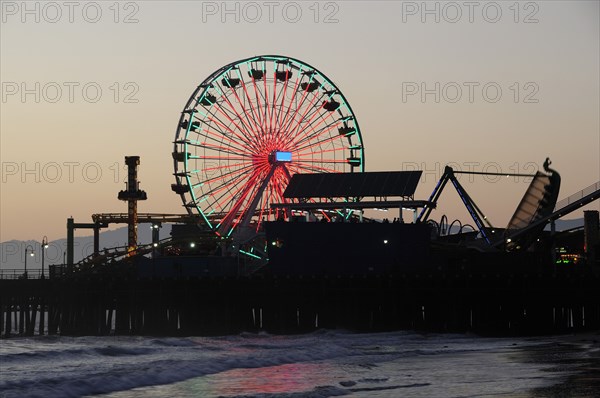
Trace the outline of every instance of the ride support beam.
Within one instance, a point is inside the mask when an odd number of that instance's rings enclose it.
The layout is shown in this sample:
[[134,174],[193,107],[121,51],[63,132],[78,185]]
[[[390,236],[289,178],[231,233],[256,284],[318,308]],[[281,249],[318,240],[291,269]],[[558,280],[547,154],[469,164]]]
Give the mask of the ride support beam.
[[107,223],[96,222],[92,223],[75,223],[73,218],[71,217],[67,219],[67,267],[69,271],[72,271],[74,263],[74,232],[76,228],[85,229],[93,229],[94,233],[94,254],[96,257],[99,253],[99,241],[100,229],[108,227]]
[[433,206],[424,206],[416,219],[417,222],[426,222],[432,210],[436,207],[437,201],[450,178],[453,172],[452,168],[446,165],[444,172],[433,191],[428,200],[430,202],[434,204]]
[[240,225],[240,227],[244,228],[248,226],[255,211],[259,201],[262,197],[263,193],[272,177],[275,171],[278,166],[277,164],[273,164],[268,174],[263,181],[261,185],[255,195]]
[[491,242],[485,230],[484,224],[484,220],[487,221],[485,217],[481,217],[482,214],[480,209],[478,207],[470,197],[466,191],[458,181],[454,175],[451,175],[450,178],[461,199],[465,205],[483,237],[488,244],[492,243]]
[[[485,231],[484,223],[488,225],[488,227],[492,227],[486,217],[459,182],[455,175],[455,171],[450,166],[446,166],[443,174],[433,191],[428,201],[434,203],[434,206],[428,206],[424,208],[416,219],[419,222],[426,222],[431,212],[440,196],[448,181],[451,181],[464,204],[487,243],[491,243]],[[493,173],[465,172],[459,172],[466,174],[484,174],[488,175]]]

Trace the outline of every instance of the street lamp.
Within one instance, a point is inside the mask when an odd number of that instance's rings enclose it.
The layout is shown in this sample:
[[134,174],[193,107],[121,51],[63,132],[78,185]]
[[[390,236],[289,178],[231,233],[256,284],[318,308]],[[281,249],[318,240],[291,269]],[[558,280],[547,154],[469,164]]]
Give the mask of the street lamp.
[[42,240],[41,246],[42,262],[42,266],[41,279],[45,279],[44,270],[44,269],[45,249],[48,248],[48,240],[46,236],[44,236]]
[[28,251],[33,258],[34,254],[34,250],[32,246],[31,245],[27,245],[25,249],[24,271],[24,279],[28,279],[27,270],[27,257]]

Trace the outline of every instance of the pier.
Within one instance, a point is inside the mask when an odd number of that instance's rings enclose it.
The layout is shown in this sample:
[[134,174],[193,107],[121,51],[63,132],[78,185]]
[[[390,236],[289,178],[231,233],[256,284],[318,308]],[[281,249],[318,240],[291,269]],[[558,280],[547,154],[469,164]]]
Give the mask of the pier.
[[390,275],[302,276],[274,276],[182,278],[140,278],[120,272],[96,277],[0,280],[0,329],[4,337],[15,335],[213,335],[263,331],[271,333],[299,333],[324,328],[369,332],[405,329],[438,332],[472,332],[487,335],[520,335],[577,332],[600,329],[600,272],[586,267],[565,268],[549,272],[540,272],[531,267],[525,272],[515,272],[516,265],[502,272],[499,267],[492,266],[485,270],[431,270]]
[[[244,332],[299,333],[325,328],[368,332],[406,329],[439,332],[469,332],[492,335],[523,335],[600,330],[600,218],[598,210],[584,211],[584,228],[557,233],[554,222],[600,198],[600,181],[558,202],[562,179],[547,157],[535,174],[459,171],[447,166],[427,200],[415,197],[422,170],[365,172],[363,137],[355,115],[340,89],[320,71],[299,60],[275,54],[243,59],[221,67],[196,87],[180,114],[172,149],[175,182],[170,189],[179,196],[186,214],[138,213],[137,202],[149,199],[138,180],[139,156],[126,156],[127,182],[116,198],[127,203],[127,213],[93,213],[92,223],[79,223],[67,218],[67,249],[64,264],[52,266],[48,278],[27,272],[27,254],[34,255],[31,244],[25,248],[24,273],[0,273],[0,332],[3,337],[42,335],[218,335]],[[459,180],[458,175],[530,178],[528,187],[506,226],[495,225]],[[446,186],[455,189],[471,219],[448,221],[445,214],[434,220],[434,211]],[[117,222],[128,224],[127,246],[99,250],[99,230]],[[76,228],[94,229],[94,253],[75,263],[73,250]],[[138,222],[152,222],[152,242],[143,246],[137,239]],[[374,210],[391,211],[393,219],[377,219],[367,216]],[[171,237],[159,240],[162,224],[172,222]],[[248,97],[247,86],[255,93],[256,103]]]

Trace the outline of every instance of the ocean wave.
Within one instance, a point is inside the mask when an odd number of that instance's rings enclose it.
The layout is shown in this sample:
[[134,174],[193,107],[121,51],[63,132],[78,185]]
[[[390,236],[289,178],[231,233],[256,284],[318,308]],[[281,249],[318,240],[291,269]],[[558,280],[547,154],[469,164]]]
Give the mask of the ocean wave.
[[42,350],[26,352],[6,353],[2,353],[2,363],[7,364],[17,362],[41,360],[47,359],[48,360],[55,360],[59,357],[64,358],[70,356],[79,356],[88,354],[92,355],[91,350],[80,348],[74,349],[50,350]]
[[129,356],[146,355],[155,352],[155,350],[148,348],[123,347],[118,346],[109,345],[105,347],[99,347],[92,349],[96,352],[102,355],[107,356]]
[[[55,373],[49,368],[45,372],[37,372],[31,376],[0,382],[0,389],[6,398],[27,396],[32,397],[78,397],[84,395],[100,394],[146,386],[171,383],[209,374],[214,374],[238,368],[258,368],[284,364],[328,359],[349,354],[348,350],[333,343],[328,347],[301,347],[294,349],[284,346],[279,349],[268,350],[260,349],[239,352],[232,350],[216,355],[199,346],[195,349],[184,348],[169,352],[173,359],[164,359],[165,355],[140,360],[140,355],[150,351],[143,347],[117,347],[113,345],[82,350],[79,357],[81,361],[76,368]],[[101,358],[116,356],[115,362],[105,363]],[[90,361],[89,352],[96,353],[96,361]],[[64,355],[57,353],[56,359],[64,362]],[[71,358],[75,363],[77,358]]]
[[[288,364],[311,363],[326,361],[337,363],[338,368],[346,366],[352,371],[363,376],[348,380],[356,384],[324,386],[298,393],[292,392],[281,397],[314,397],[344,395],[355,389],[357,393],[389,389],[418,388],[425,386],[420,380],[412,384],[397,383],[379,367],[396,360],[413,360],[463,352],[491,350],[513,346],[511,340],[488,340],[462,336],[444,335],[425,336],[406,332],[355,334],[344,331],[320,331],[312,334],[289,336],[276,336],[246,333],[239,335],[214,338],[200,337],[167,338],[119,337],[95,337],[58,339],[50,344],[43,340],[30,339],[30,352],[23,352],[23,341],[7,340],[2,348],[2,377],[0,384],[3,398],[24,397],[77,397],[135,389],[140,387],[171,384],[199,377],[222,374],[238,369],[253,369],[275,367]],[[270,397],[263,394],[250,397]]]
[[203,343],[196,341],[192,338],[157,338],[150,340],[150,344],[155,345],[169,347],[192,347],[197,346]]
[[347,390],[333,386],[317,386],[312,391],[285,393],[266,393],[232,396],[221,396],[218,398],[322,398],[340,396],[349,395],[351,392]]

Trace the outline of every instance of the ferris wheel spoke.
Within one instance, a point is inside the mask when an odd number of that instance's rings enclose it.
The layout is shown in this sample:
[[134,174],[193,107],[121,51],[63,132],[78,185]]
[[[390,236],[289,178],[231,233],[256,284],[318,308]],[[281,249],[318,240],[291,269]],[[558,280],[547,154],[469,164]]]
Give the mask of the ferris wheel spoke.
[[[199,189],[203,195],[214,195],[218,193],[223,189],[238,182],[239,180],[243,180],[245,174],[251,170],[251,166],[247,166],[247,167],[231,169],[225,173],[215,176],[206,174],[206,177],[193,179],[190,180],[191,188],[197,190]],[[207,174],[210,171],[206,171]]]
[[263,126],[261,124],[259,113],[254,107],[252,104],[252,101],[248,92],[246,84],[243,79],[241,75],[241,73],[238,68],[238,77],[240,80],[245,96],[252,111],[253,119],[257,127],[257,132],[263,132],[264,130]]
[[[307,129],[311,125],[314,118],[319,115],[319,111],[323,109],[323,105],[320,105],[317,109],[313,110],[304,127],[304,129]],[[306,112],[301,119],[299,119],[295,128],[291,130],[289,131],[291,131],[290,135],[293,137],[296,135],[302,134],[300,132],[301,125],[303,120],[306,119],[308,112]]]
[[286,146],[284,145],[286,132],[282,130],[282,123],[284,119],[286,114],[289,113],[289,108],[285,106],[285,101],[288,95],[288,92],[290,89],[291,84],[289,80],[287,80],[284,85],[283,90],[280,90],[280,94],[277,99],[277,109],[275,119],[273,122],[273,129],[276,133],[275,140],[275,145],[279,148],[283,148]]
[[321,136],[329,133],[337,127],[340,123],[339,121],[335,121],[331,124],[327,125],[320,129],[309,135],[303,136],[298,140],[290,144],[291,148],[292,148],[296,151],[298,151],[318,145],[324,142],[331,141],[335,141],[343,138],[340,134],[335,134],[323,140],[315,141]]
[[[233,119],[233,118],[228,115],[220,106],[216,109],[221,112],[221,114],[227,118],[231,123],[231,124],[237,128],[237,131],[243,132],[245,131],[247,135],[251,133],[247,131],[246,131],[240,127]],[[237,136],[241,140],[248,145],[251,145],[251,141],[248,138],[235,133],[232,129],[228,129]]]
[[325,124],[332,119],[327,115],[321,114],[319,118],[315,119],[306,125],[296,136],[292,136],[292,138],[288,145],[295,147],[308,141],[309,142],[317,137],[322,134],[331,132],[331,129],[337,125],[338,121],[334,120],[329,124]]
[[[299,110],[290,118],[290,122],[285,128],[287,133],[287,137],[293,137],[296,131],[300,126],[302,122],[306,117],[311,110],[317,112],[322,109],[323,105],[315,105],[315,102],[321,98],[323,94],[319,96],[315,94],[303,114],[299,117],[297,121],[295,121],[295,116],[300,114]],[[292,128],[295,122],[296,127]]]
[[303,163],[307,163],[312,164],[310,163],[327,164],[347,163],[347,161],[346,160],[336,159],[314,159],[300,158],[299,157],[298,162]]
[[[226,213],[219,223],[217,224],[216,229],[218,231],[222,234],[229,236],[235,226],[236,222],[235,218],[238,217],[238,221],[242,215],[240,212],[240,208],[245,200],[246,197],[251,186],[249,185],[244,187],[246,190],[241,194],[239,199],[234,203],[232,208],[228,211]],[[250,181],[253,183],[255,181]]]
[[261,209],[259,215],[259,223],[265,210],[269,205],[268,212],[270,218],[273,212],[270,206],[271,203],[285,203],[288,201],[283,197],[282,188],[282,184],[279,177],[275,178],[275,176],[270,182],[267,189],[268,191],[265,199],[261,205]]
[[256,136],[263,133],[262,128],[257,124],[257,120],[254,117],[254,110],[252,106],[251,102],[249,102],[250,111],[249,112],[245,105],[245,101],[242,101],[235,90],[236,89],[232,89],[237,101],[242,107],[242,114],[244,114],[248,122],[253,124],[252,130],[254,134],[252,134],[254,139],[253,141],[258,144],[259,137]]
[[296,84],[288,105],[286,113],[280,125],[280,130],[284,130],[285,126],[287,126],[287,122],[290,111],[293,107],[297,111],[303,103],[306,98],[310,92],[308,88],[308,85],[312,84],[313,79],[315,74],[311,74],[306,88],[302,90],[302,97],[300,101],[300,106],[298,104],[297,99],[297,94],[300,90],[298,88],[300,84],[304,77],[299,70],[296,80]]
[[[314,156],[320,154],[336,152],[343,151],[346,149],[342,147],[338,147],[336,148],[325,149],[318,151],[310,152],[307,154],[305,154],[305,156],[307,155]],[[300,154],[298,155],[302,156],[302,154]]]
[[260,192],[260,187],[264,181],[259,177],[251,187],[249,192],[246,196],[247,200],[245,200],[245,204],[240,205],[241,210],[238,210],[239,214],[238,220],[243,220],[247,217],[253,217],[256,213],[256,207],[252,208],[256,201],[256,200],[260,200],[260,196],[265,192]]
[[[289,106],[286,107],[286,111],[284,116],[283,114],[283,118],[279,124],[279,130],[283,132],[283,126],[285,125],[286,121],[291,109],[297,94],[298,94],[298,87],[300,84],[301,79],[302,81],[301,71],[298,71],[298,75],[296,78],[296,86],[295,84],[294,89],[292,92],[292,97],[290,98],[290,102]],[[303,90],[303,97],[307,95],[308,94],[308,90]],[[283,106],[283,101],[282,104]]]
[[335,173],[339,172],[339,170],[330,168],[313,165],[312,164],[310,165],[297,163],[293,165],[295,167],[306,170],[308,171],[321,173],[322,172],[326,172],[330,173],[331,172]]
[[277,93],[277,76],[276,74],[281,71],[275,71],[274,78],[275,82],[275,86],[272,101],[272,107],[273,111],[271,117],[271,129],[279,134],[279,122],[280,114],[282,113],[283,105],[289,84],[290,80],[289,77],[292,73],[290,69],[286,69],[286,78],[281,84],[283,87]]
[[261,201],[259,207],[260,209],[257,222],[256,231],[258,231],[262,223],[262,221],[265,211],[267,208],[268,204],[272,202],[271,198],[272,196],[272,191],[271,184],[270,182],[265,191],[266,192]]
[[279,120],[282,112],[280,111],[284,109],[284,102],[286,97],[289,84],[289,79],[286,79],[285,83],[284,84],[284,88],[281,92],[280,96],[281,100],[279,106],[279,110],[276,115],[275,126],[278,132],[278,134],[281,134],[281,130],[280,132],[281,127],[280,122]]
[[280,200],[285,203],[288,202],[288,199],[284,197],[283,192],[287,186],[289,182],[290,178],[287,173],[280,172],[276,180],[277,184],[276,185],[279,196],[279,200]]
[[241,185],[235,192],[231,192],[225,199],[227,202],[237,196],[238,198],[231,208],[223,218],[217,227],[218,228],[223,224],[225,229],[228,229],[234,221],[235,217],[238,216],[238,220],[243,216],[249,205],[248,203],[245,208],[240,214],[240,210],[246,201],[248,194],[256,189],[258,189],[257,184],[260,179],[261,173],[257,170],[252,175],[245,184]]
[[[290,128],[297,114],[299,114],[305,101],[308,96],[309,92],[307,86],[307,89],[303,90],[303,94],[299,104],[296,102],[294,107],[292,105],[293,99],[291,101],[283,121],[281,130],[286,132],[284,137],[291,135]],[[313,95],[313,99],[310,103],[312,104],[318,96],[315,92]],[[292,106],[294,110],[290,113],[290,110],[292,110]],[[293,97],[297,94],[295,92]],[[309,107],[313,105],[309,105]]]
[[235,191],[229,193],[231,194],[224,199],[227,201],[233,198],[238,197],[234,206],[229,212],[229,214],[239,214],[240,219],[243,215],[244,211],[240,212],[240,210],[244,204],[249,193],[256,189],[257,182],[259,179],[259,173],[254,173],[245,183],[238,187],[239,188]]
[[[207,113],[206,117],[208,121],[215,125],[211,127],[215,128],[222,135],[229,138],[229,139],[233,139],[231,136],[239,138],[238,143],[244,143],[244,140],[239,136],[214,112],[209,109],[206,109]],[[203,121],[201,118],[197,120]]]
[[[237,181],[252,172],[254,168],[252,164],[232,170],[224,174],[237,173],[237,175],[226,181],[216,186],[210,188],[209,193],[215,193],[215,190],[220,189],[220,188]],[[228,164],[223,166],[220,166],[203,170],[208,171],[224,169],[228,168]],[[234,164],[232,167],[236,167]]]
[[[207,204],[212,208],[216,206],[223,211],[228,211],[227,206],[229,199],[233,198],[234,195],[229,188],[243,186],[245,185],[246,178],[250,179],[254,173],[252,172],[241,174],[237,177],[235,177],[221,184],[216,188],[209,191],[204,194],[214,199]],[[221,204],[225,201],[225,205]],[[228,194],[229,192],[229,196],[225,196]],[[218,197],[217,194],[221,194]]]
[[262,103],[262,101],[259,95],[260,90],[257,88],[256,79],[252,79],[253,86],[257,105],[258,109],[259,118],[262,129],[264,132],[266,129],[265,120],[263,116]]
[[[225,100],[231,109],[231,110],[244,127],[246,135],[256,144],[257,142],[256,131],[261,131],[248,125],[244,121],[244,119],[236,109],[227,96],[223,96]],[[233,92],[238,101],[242,106],[242,114],[246,115],[246,120],[250,123],[248,116],[248,112],[244,105],[239,100],[239,98],[235,92],[235,89],[232,89]],[[234,124],[235,126],[235,122],[231,119]],[[222,110],[225,111],[225,109]]]
[[[283,188],[279,184],[275,186],[276,188],[276,192],[278,196],[281,199],[278,201],[285,203],[286,203],[286,201],[283,194]],[[287,218],[288,217],[286,209],[283,209],[284,217],[285,218]]]
[[[234,136],[240,139],[240,144],[244,144],[249,145],[249,142],[234,131],[226,125],[215,115],[211,113],[211,115],[215,117],[214,118],[210,117],[207,119],[212,122],[213,122],[220,127],[228,131]],[[227,136],[228,136],[228,134],[224,132],[222,133]]]
[[[239,142],[233,140],[227,132],[222,130],[222,125],[227,130],[226,126],[213,112],[207,111],[209,112],[205,116],[209,120],[205,120],[197,116],[198,112],[194,114],[194,120],[198,123],[198,127],[205,124],[208,128],[201,127],[199,131],[195,131],[191,130],[190,133],[193,133],[199,136],[205,136],[202,131],[205,131],[218,137],[222,137],[235,144],[239,144]],[[210,130],[210,128],[214,129],[214,132]],[[209,117],[211,116],[215,118]]]
[[[317,97],[315,96],[308,107],[302,118],[298,120],[298,122],[295,128],[291,130],[292,136],[300,127],[302,121],[308,118],[309,120],[304,127],[305,129],[311,126],[313,120],[316,115],[320,115],[325,118],[330,115],[326,113],[324,114],[320,111],[324,109],[325,103],[319,105],[314,103],[317,98],[320,99],[324,97],[326,93],[322,93],[321,96]],[[331,100],[335,92],[333,92],[328,96],[327,100]]]
[[269,192],[270,192],[267,188],[267,192],[265,196],[261,202],[259,207],[260,209],[257,219],[255,231],[257,232],[259,231],[261,226],[262,226],[262,221],[265,213],[265,209],[268,203],[270,203],[269,198]]
[[[217,109],[236,127],[239,131],[245,135],[251,134],[253,137],[253,129],[247,125],[247,118],[242,117],[239,112],[233,105],[227,96],[224,94],[221,96],[222,100],[219,104],[227,104],[227,107],[221,106]],[[234,121],[238,120],[239,124]]]
[[270,127],[268,119],[269,111],[269,95],[267,85],[267,73],[266,68],[262,68],[265,74],[262,80],[263,84],[264,92],[264,115],[265,125],[267,129],[267,131]]
[[[206,177],[199,177],[198,178],[199,174],[195,174],[197,182],[192,184],[192,187],[200,186],[222,180],[226,178],[232,178],[239,174],[252,169],[253,165],[251,164],[241,167],[239,167],[240,163],[232,165],[227,165],[219,166],[208,168],[202,169]],[[216,174],[219,173],[218,176],[214,176],[211,174]]]
[[234,173],[237,174],[244,172],[249,169],[252,168],[252,165],[243,168],[230,171],[221,175],[217,177],[212,177],[206,180],[198,180],[198,182],[191,185],[193,189],[194,188],[198,186],[202,186],[206,184],[210,184],[219,181],[227,179],[230,179],[234,177]]
[[[204,128],[201,132],[197,132],[198,138],[202,138],[213,141],[217,143],[226,145],[234,150],[240,152],[238,153],[252,154],[247,148],[239,147],[239,142],[232,139],[228,136],[219,131],[220,132],[214,132]],[[194,143],[190,140],[190,144],[194,145]],[[227,141],[227,144],[224,143],[223,140]],[[195,142],[200,143],[197,139]]]
[[248,156],[238,157],[228,157],[224,158],[219,156],[202,156],[202,159],[207,160],[222,160],[233,161],[231,160],[238,161],[245,160],[249,158]]
[[283,189],[280,183],[274,185],[276,195],[279,199],[280,202],[285,202],[284,200]]
[[[265,164],[256,185],[253,188],[252,193],[242,210],[238,219],[243,223],[242,226],[247,226],[251,219],[253,217],[257,215],[257,206],[261,206],[260,201],[265,198],[265,190],[267,190],[270,185],[274,185],[281,193],[282,186],[281,182],[283,173],[282,168],[267,164]],[[283,179],[287,178],[284,174]]]
[[[252,78],[253,85],[256,101],[258,106],[261,124],[263,131],[267,131],[268,127],[266,113],[267,115],[267,107],[265,104],[268,102],[267,95],[260,86],[260,84],[257,84],[257,79]],[[261,71],[264,74],[258,80],[266,84],[267,75],[264,65]]]
[[321,155],[324,153],[334,153],[336,156],[338,151],[342,153],[340,155],[343,159],[346,148],[342,146],[337,147],[333,145],[327,145],[330,143],[324,142],[321,142],[312,146],[318,146],[318,150],[314,150],[306,149],[302,151],[297,151],[297,156],[300,158],[308,156],[313,157],[317,155]]
[[246,162],[242,162],[229,165],[230,164],[206,168],[204,168],[200,171],[206,172],[207,171],[211,171],[225,169],[241,166],[240,165],[246,164],[249,166],[244,166],[241,168],[251,167],[253,166],[252,162],[248,161],[244,161]]
[[[219,117],[217,113],[212,110],[214,108],[229,121],[229,123],[236,127],[238,131],[243,132],[243,131],[235,122],[229,114],[220,106],[212,106],[208,108],[205,108],[207,112],[211,117],[208,118],[208,120],[215,123],[219,128],[227,131],[240,140],[240,143],[247,145],[251,144],[245,137],[237,133],[230,127]],[[224,135],[230,135],[222,130],[221,130]]]
[[[267,205],[266,206],[271,203],[273,203],[274,188],[275,187],[271,186],[270,196],[269,197],[269,201]],[[271,220],[273,216],[273,210],[269,205],[268,212],[268,216],[269,216]]]
[[300,153],[315,147],[315,146],[319,146],[326,145],[335,147],[339,146],[340,148],[347,149],[346,144],[343,140],[344,137],[332,132],[337,126],[336,124],[332,124],[320,130],[320,132],[311,136],[310,139],[304,139],[298,142],[294,143],[291,147],[292,150],[297,153]]
[[220,153],[236,155],[242,157],[250,158],[253,156],[249,153],[245,152],[236,152],[231,150],[231,147],[225,147],[217,145],[208,144],[207,142],[201,142],[197,143],[192,143],[188,144],[199,148],[203,148],[218,152]]
[[[280,184],[277,179],[273,179],[269,183],[267,188],[267,192],[262,201],[256,230],[258,231],[265,211],[265,209],[268,213],[268,217],[272,217],[272,210],[269,205],[276,200],[278,195],[276,191],[278,184]],[[277,202],[281,202],[280,200]]]
[[274,126],[273,125],[273,119],[275,112],[276,108],[277,88],[277,78],[276,74],[277,72],[276,69],[273,73],[273,92],[271,104],[271,109],[269,121],[269,131],[273,131]]

